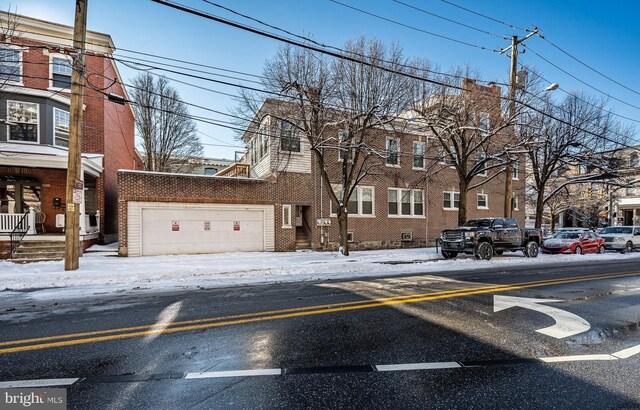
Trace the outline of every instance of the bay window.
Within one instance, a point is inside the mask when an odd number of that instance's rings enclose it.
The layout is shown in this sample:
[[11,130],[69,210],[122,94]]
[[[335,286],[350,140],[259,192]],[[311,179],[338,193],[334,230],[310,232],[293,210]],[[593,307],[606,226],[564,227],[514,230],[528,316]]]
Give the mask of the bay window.
[[33,103],[14,101],[7,101],[7,115],[8,121],[13,124],[8,126],[8,141],[17,141],[38,143],[39,137],[38,122],[39,116],[39,107],[37,103]]

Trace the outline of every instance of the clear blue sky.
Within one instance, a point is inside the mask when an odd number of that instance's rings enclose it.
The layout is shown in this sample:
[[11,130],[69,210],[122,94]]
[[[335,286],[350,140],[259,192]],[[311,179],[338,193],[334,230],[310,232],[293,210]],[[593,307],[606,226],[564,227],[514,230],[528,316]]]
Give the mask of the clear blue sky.
[[[640,106],[640,31],[637,27],[640,10],[640,1],[550,0],[449,0],[456,4],[518,27],[540,27],[547,39],[594,68],[632,89],[628,90],[585,68],[540,38],[533,37],[526,42],[533,50],[579,79],[629,104],[611,100],[610,105],[615,112],[640,121]],[[89,0],[88,29],[111,34],[116,47],[155,54],[260,75],[264,63],[281,44],[277,41],[265,38],[144,0]],[[369,16],[326,0],[211,0],[217,3],[298,34],[310,36],[322,43],[341,47],[348,39],[363,35],[377,38],[388,43],[395,41],[403,46],[407,56],[426,58],[445,69],[468,64],[479,71],[484,79],[507,83],[509,64],[507,57],[426,34]],[[509,41],[472,30],[409,8],[391,0],[340,0],[346,4],[437,34],[492,49],[509,46]],[[443,0],[401,0],[406,3],[445,17],[499,35],[521,35],[525,33],[454,7]],[[12,0],[11,5],[18,13],[69,25],[73,24],[75,0]],[[581,83],[531,53],[519,56],[522,63],[535,67],[548,79],[567,91],[584,91],[598,96],[596,91]],[[185,101],[227,113],[236,104],[230,97],[174,83]],[[198,122],[202,143],[240,146],[229,129]],[[180,0],[184,4],[220,16],[258,26],[202,1]],[[236,88],[168,74],[166,75],[226,93],[237,94]],[[235,148],[207,145],[204,152],[207,156],[232,158]],[[223,116],[191,107],[191,113],[216,120],[230,120]],[[120,64],[120,70],[126,82],[136,75],[136,71]],[[563,91],[555,91],[555,97],[564,97]],[[9,3],[2,1],[2,8],[6,9]]]

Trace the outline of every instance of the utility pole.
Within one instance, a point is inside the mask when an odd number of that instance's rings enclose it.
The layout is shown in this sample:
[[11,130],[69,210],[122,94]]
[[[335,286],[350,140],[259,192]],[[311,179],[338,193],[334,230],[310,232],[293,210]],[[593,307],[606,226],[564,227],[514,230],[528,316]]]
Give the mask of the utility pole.
[[67,178],[66,187],[66,205],[65,252],[65,270],[77,270],[79,266],[79,206],[83,200],[84,192],[83,182],[81,178],[81,149],[83,114],[83,104],[85,61],[85,51],[87,8],[87,0],[76,0],[76,8],[74,26],[74,44],[73,67],[71,79],[71,91],[69,137]]
[[[509,93],[509,110],[508,117],[513,123],[513,136],[515,139],[516,125],[514,120],[516,111],[515,104],[516,102],[515,97],[518,79],[517,78],[517,67],[518,45],[530,37],[538,33],[538,29],[536,28],[520,40],[517,36],[512,36],[512,45],[500,51],[502,55],[511,48],[510,86]],[[504,218],[512,218],[513,202],[513,163],[508,160],[505,172],[505,187],[504,210]]]

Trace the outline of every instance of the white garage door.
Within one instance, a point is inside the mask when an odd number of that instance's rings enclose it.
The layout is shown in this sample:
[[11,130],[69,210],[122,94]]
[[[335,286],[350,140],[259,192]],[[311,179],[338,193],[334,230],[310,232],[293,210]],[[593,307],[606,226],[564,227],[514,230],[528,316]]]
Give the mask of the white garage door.
[[[273,206],[252,206],[224,205],[207,207],[202,205],[188,204],[171,204],[148,206],[134,206],[130,203],[129,225],[130,239],[130,254],[152,255],[241,251],[262,251],[269,250],[267,234],[272,234],[272,229],[268,229],[273,223]],[[131,211],[135,214],[135,208],[139,209],[139,234],[135,234],[136,223]],[[134,243],[139,237],[139,247]]]

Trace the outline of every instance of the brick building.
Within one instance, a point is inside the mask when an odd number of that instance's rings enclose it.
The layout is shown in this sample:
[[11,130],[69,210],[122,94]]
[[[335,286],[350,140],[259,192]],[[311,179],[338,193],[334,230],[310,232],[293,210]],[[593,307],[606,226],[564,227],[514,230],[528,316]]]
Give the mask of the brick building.
[[[36,234],[62,234],[60,215],[64,214],[66,174],[68,154],[70,92],[73,27],[17,15],[17,27],[14,31],[5,26],[13,17],[3,12],[3,35],[0,41],[0,120],[4,125],[0,127],[0,242],[14,227],[23,214],[29,222],[28,236]],[[134,115],[130,106],[109,101],[107,94],[126,96],[116,64],[110,57],[115,49],[112,39],[106,34],[89,31],[87,35],[81,177],[84,182],[84,196],[80,209],[80,223],[81,235],[86,244],[99,241],[110,242],[117,239],[117,169],[140,169],[141,161],[134,148]]]
[[[290,251],[302,248],[334,250],[338,248],[338,226],[334,208],[321,177],[318,162],[305,139],[276,111],[281,102],[266,99],[243,138],[248,148],[243,161],[213,176],[182,175],[127,171],[119,172],[120,254],[133,256],[169,253],[191,253],[239,250],[272,251]],[[458,177],[432,136],[409,126],[381,127],[368,130],[373,149],[382,154],[376,171],[359,182],[348,204],[348,234],[352,249],[415,247],[431,244],[443,229],[457,225],[459,201]],[[487,182],[468,191],[467,218],[503,216],[505,184],[503,168],[496,168],[478,175],[473,182]],[[334,191],[340,189],[340,171],[345,150],[330,144],[323,152]],[[521,161],[516,164],[513,177],[515,218],[524,223],[524,170]],[[335,136],[334,141],[339,141],[340,129],[327,127],[326,134]],[[499,89],[485,88],[499,97]]]

